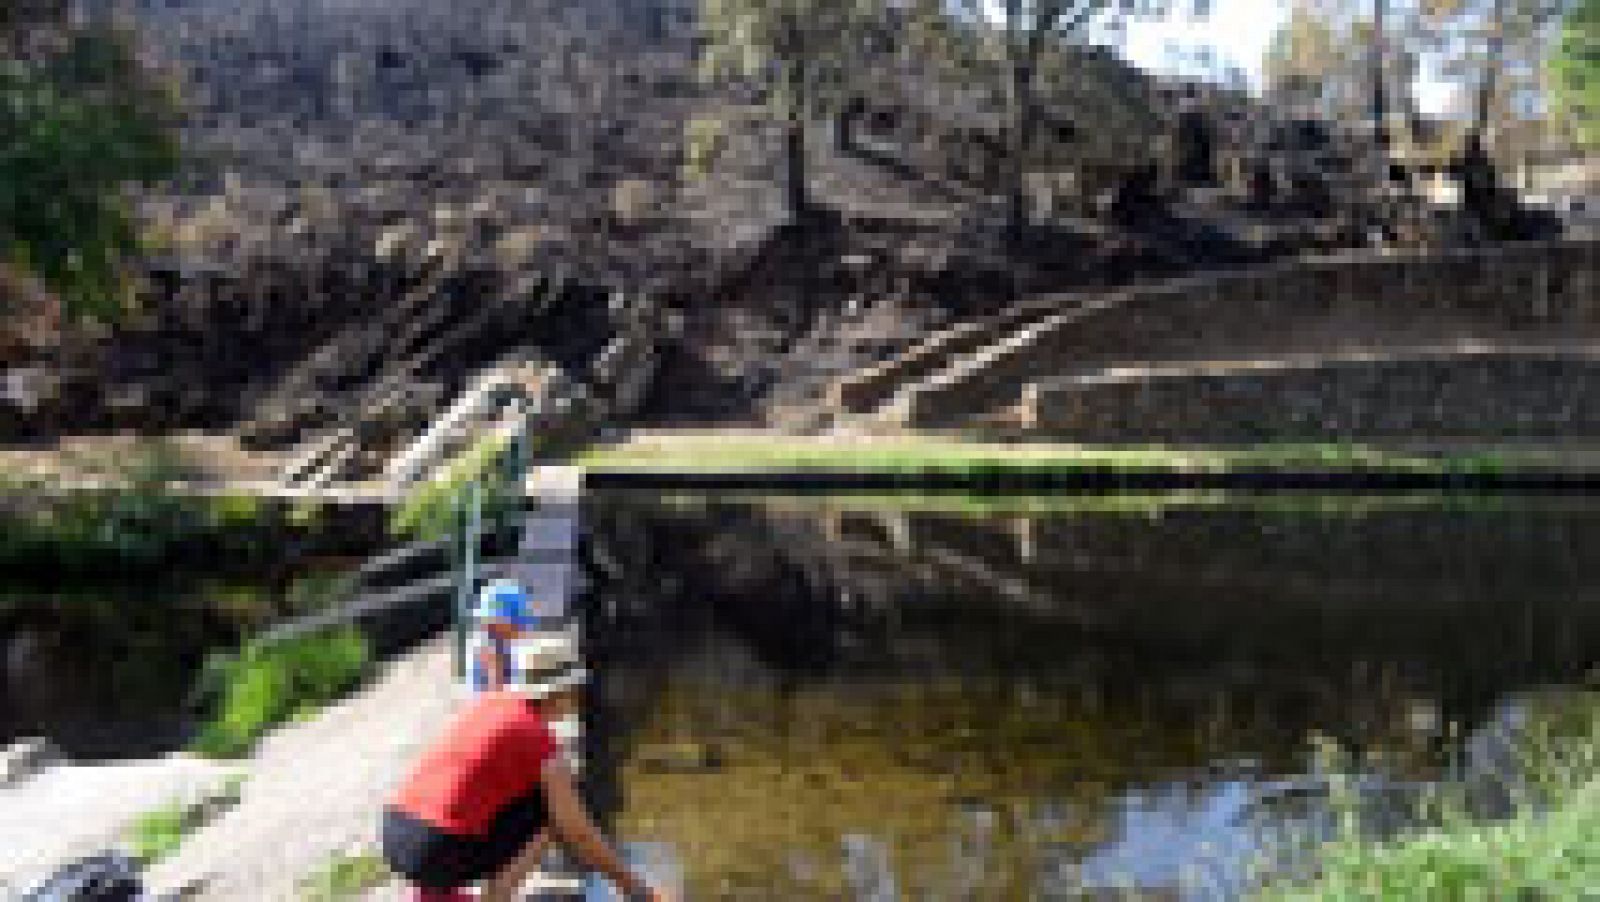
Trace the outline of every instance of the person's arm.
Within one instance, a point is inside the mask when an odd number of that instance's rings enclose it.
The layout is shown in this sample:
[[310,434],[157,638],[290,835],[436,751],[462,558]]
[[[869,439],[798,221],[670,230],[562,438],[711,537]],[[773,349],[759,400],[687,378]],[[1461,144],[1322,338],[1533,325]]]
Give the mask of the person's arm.
[[578,793],[574,779],[564,763],[550,758],[542,768],[541,781],[551,826],[555,833],[583,864],[605,875],[631,900],[640,899],[664,902],[664,897],[652,889],[628,868],[598,829]]
[[504,668],[503,655],[498,643],[492,639],[482,644],[476,651],[476,661],[479,671],[483,674],[484,688],[489,691],[497,690],[503,687]]

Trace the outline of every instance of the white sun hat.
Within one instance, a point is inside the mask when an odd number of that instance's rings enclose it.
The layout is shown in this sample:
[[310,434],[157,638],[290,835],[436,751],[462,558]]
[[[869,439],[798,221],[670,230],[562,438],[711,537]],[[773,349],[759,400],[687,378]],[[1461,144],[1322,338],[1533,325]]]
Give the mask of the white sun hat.
[[540,631],[511,641],[509,650],[512,664],[512,688],[528,697],[541,698],[582,685],[588,680],[588,674],[577,654],[576,633],[570,630]]

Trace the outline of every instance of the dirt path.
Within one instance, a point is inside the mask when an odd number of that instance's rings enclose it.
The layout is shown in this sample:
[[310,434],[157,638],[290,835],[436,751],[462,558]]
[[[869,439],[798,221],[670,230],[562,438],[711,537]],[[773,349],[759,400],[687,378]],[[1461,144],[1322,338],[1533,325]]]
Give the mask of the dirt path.
[[266,739],[248,766],[249,777],[238,805],[190,837],[173,857],[157,865],[146,876],[151,888],[168,891],[199,882],[205,884],[197,899],[291,900],[300,898],[297,886],[309,875],[322,871],[336,854],[374,849],[380,806],[405,769],[452,711],[449,634],[383,666],[374,680],[361,691],[306,722],[281,729]]

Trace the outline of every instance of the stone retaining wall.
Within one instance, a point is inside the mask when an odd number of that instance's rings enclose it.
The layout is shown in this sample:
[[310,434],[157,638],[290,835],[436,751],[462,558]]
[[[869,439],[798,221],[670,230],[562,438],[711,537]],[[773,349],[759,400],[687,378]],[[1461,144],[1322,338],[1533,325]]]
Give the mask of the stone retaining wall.
[[1086,375],[1116,363],[1246,358],[1451,344],[1470,340],[1499,345],[1600,337],[1600,241],[1563,241],[1508,245],[1479,249],[1409,254],[1360,254],[1305,260],[1243,273],[1187,279],[1113,294],[1040,320],[902,393],[890,415],[907,426],[944,425],[1017,398],[1024,383],[1046,376]]
[[1600,435],[1600,347],[1589,349],[1430,351],[1407,355],[1358,355],[1306,358],[1248,364],[1133,369],[1028,386],[1021,411],[1033,430],[1088,441],[1202,441],[1245,442],[1272,439],[1337,439],[1367,436],[1483,437]]

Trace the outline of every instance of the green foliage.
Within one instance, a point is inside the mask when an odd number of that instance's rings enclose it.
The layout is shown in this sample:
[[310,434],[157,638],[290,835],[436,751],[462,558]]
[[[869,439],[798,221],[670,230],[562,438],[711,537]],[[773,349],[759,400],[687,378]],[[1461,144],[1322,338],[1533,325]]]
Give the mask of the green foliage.
[[210,675],[217,685],[212,715],[193,742],[194,751],[213,757],[238,757],[249,753],[258,739],[275,726],[306,715],[341,696],[363,678],[371,659],[369,644],[358,628],[345,626],[293,638],[269,645],[248,647],[236,657],[210,662]]
[[701,26],[707,41],[702,59],[703,73],[710,80],[743,80],[767,89],[771,111],[790,121],[817,116],[836,107],[842,98],[861,55],[860,36],[882,9],[875,0],[701,0]]
[[0,263],[37,277],[58,294],[67,318],[112,320],[124,311],[132,298],[124,260],[140,249],[140,239],[125,189],[130,183],[155,181],[170,174],[177,164],[177,145],[167,123],[175,103],[171,93],[151,86],[125,36],[92,28],[66,34],[55,53],[0,58],[0,198]]
[[455,526],[466,489],[474,481],[482,483],[485,493],[484,510],[491,511],[499,507],[518,487],[509,483],[501,462],[510,445],[510,437],[499,434],[492,434],[479,440],[457,457],[441,475],[424,483],[394,509],[390,521],[390,531],[398,537],[439,538],[450,533]]
[[1575,123],[1582,139],[1590,145],[1600,145],[1600,0],[1577,0],[1563,22],[1559,48],[1550,65],[1558,106],[1571,121]]
[[723,151],[726,138],[724,124],[720,119],[705,117],[690,118],[685,127],[684,168],[686,177],[695,180],[706,178]]
[[1600,883],[1600,784],[1591,784],[1550,812],[1525,811],[1508,821],[1443,827],[1399,842],[1367,845],[1357,842],[1335,843],[1325,852],[1321,880],[1307,887],[1274,889],[1265,898],[1283,900],[1397,900],[1494,899],[1580,899]]
[[1426,455],[1394,453],[1378,446],[1338,442],[1267,442],[1239,448],[1144,445],[1076,445],[1044,442],[1001,444],[932,437],[911,437],[852,443],[819,442],[781,437],[723,437],[710,442],[637,443],[590,448],[577,461],[592,468],[768,469],[773,470],[841,469],[846,471],[956,473],[977,477],[986,473],[1067,472],[1086,469],[1230,471],[1260,469],[1363,470],[1388,472],[1460,473],[1505,471],[1515,463],[1491,452]]
[[808,122],[838,109],[855,84],[867,56],[864,37],[882,12],[880,0],[700,0],[700,24],[705,40],[701,63],[706,80],[742,83],[755,87],[765,99],[764,110],[769,117],[784,122],[785,194],[790,215],[798,218],[809,211],[805,148]]
[[236,776],[226,781],[216,792],[208,794],[197,802],[170,804],[142,814],[134,820],[127,830],[125,839],[131,854],[146,866],[167,857],[178,850],[187,837],[219,814],[237,804],[243,783],[243,777]]
[[103,487],[61,490],[44,483],[11,482],[0,484],[0,568],[86,572],[98,570],[150,570],[169,562],[180,552],[202,551],[225,558],[253,558],[271,552],[273,544],[292,534],[307,532],[316,527],[316,519],[295,519],[288,510],[241,493],[206,496],[178,492],[172,482],[182,475],[182,462],[171,449],[158,445],[128,453],[106,477]]
[[1352,900],[1561,899],[1588,898],[1600,883],[1600,730],[1600,712],[1588,698],[1574,711],[1557,712],[1553,719],[1543,711],[1520,748],[1525,787],[1512,792],[1519,810],[1509,819],[1479,822],[1463,813],[1467,806],[1448,797],[1430,799],[1424,811],[1427,830],[1388,841],[1370,841],[1360,830],[1352,791],[1336,789],[1335,802],[1344,814],[1337,837],[1319,850],[1320,875],[1308,885],[1273,885],[1261,896],[1281,902]]
[[302,899],[308,902],[338,902],[359,897],[368,890],[388,882],[393,876],[380,856],[367,852],[342,854],[334,856],[323,870],[306,879],[301,885]]

